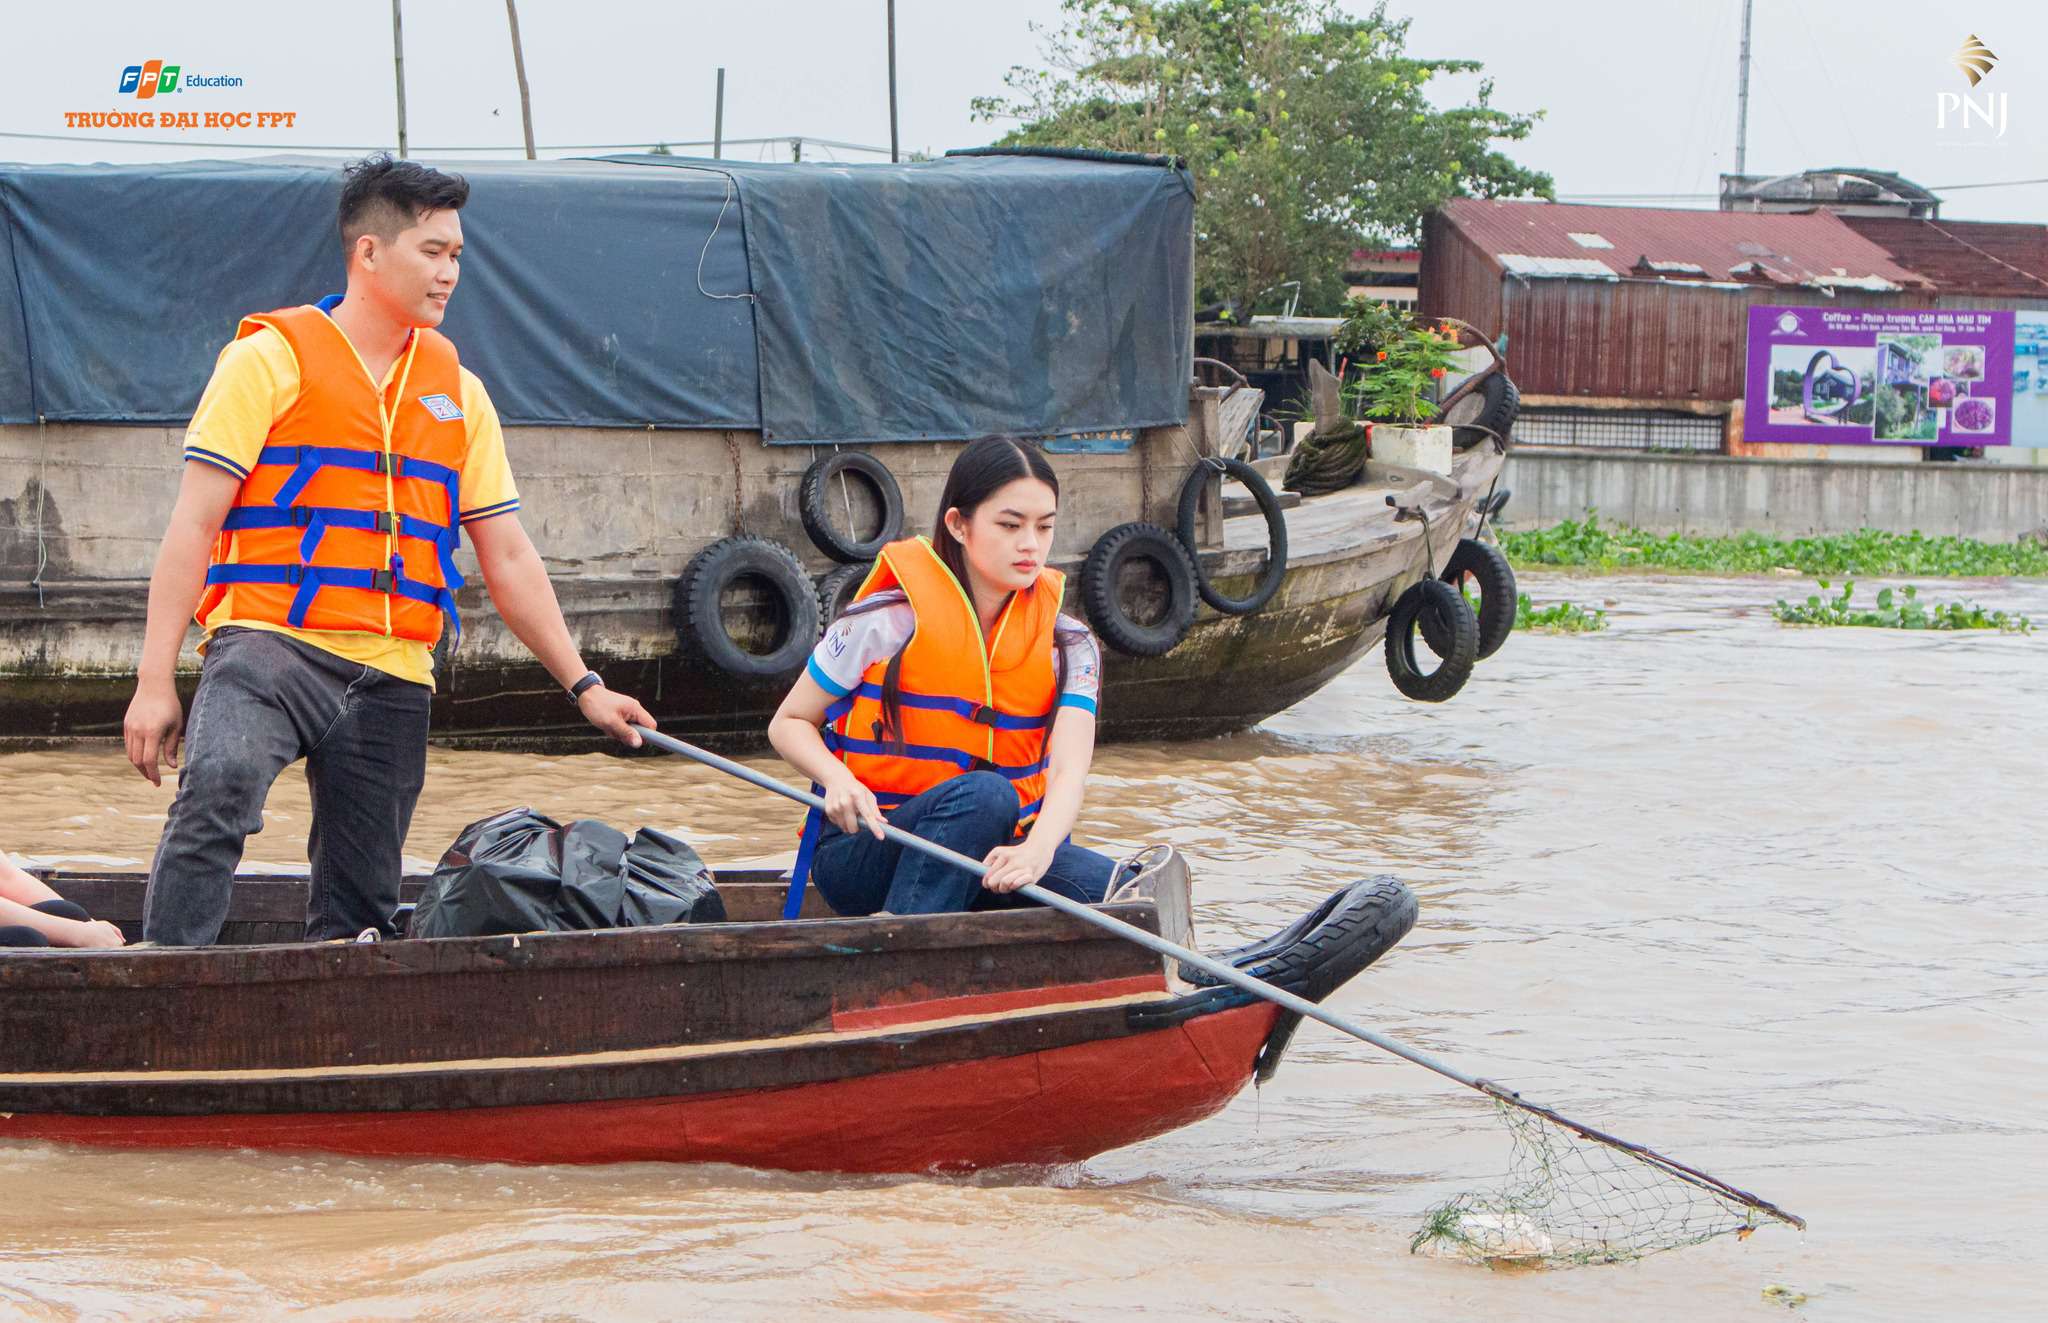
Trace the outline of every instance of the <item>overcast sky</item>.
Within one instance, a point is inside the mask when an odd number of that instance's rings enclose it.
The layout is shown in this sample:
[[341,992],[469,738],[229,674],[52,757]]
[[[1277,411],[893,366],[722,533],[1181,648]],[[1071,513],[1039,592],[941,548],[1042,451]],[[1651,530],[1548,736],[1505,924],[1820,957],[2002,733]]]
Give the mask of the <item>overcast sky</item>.
[[[65,141],[0,136],[0,161],[144,161],[232,156],[317,146],[368,147],[396,142],[389,0],[323,0],[319,3],[104,0],[99,3],[10,6],[4,25],[10,58],[0,85],[0,134],[59,134]],[[1946,193],[1945,217],[2048,221],[2048,10],[2038,4],[1866,0],[1854,5],[1756,0],[1749,124],[1751,173],[1848,163],[1890,169],[1929,186],[2038,181]],[[796,135],[887,146],[885,0],[756,0],[741,4],[520,0],[537,142],[569,146],[710,138],[715,68],[727,68],[727,139]],[[1412,13],[1411,53],[1482,60],[1502,108],[1545,112],[1532,137],[1507,149],[1525,163],[1551,172],[1567,200],[1676,195],[1671,204],[1710,205],[1717,174],[1732,168],[1740,0],[1664,6],[1633,0],[1467,0],[1460,4],[1393,3],[1392,13]],[[904,147],[936,150],[985,142],[999,129],[971,119],[970,98],[1001,90],[1003,72],[1039,51],[1030,24],[1057,20],[1059,0],[898,0],[900,106]],[[518,104],[502,0],[405,0],[407,124],[416,155],[447,147],[497,146],[519,154]],[[297,112],[291,130],[66,130],[62,112],[151,108],[115,90],[122,67],[154,58],[181,65],[186,74],[241,77],[236,90],[190,89],[156,107]],[[1980,36],[2001,61],[1975,94],[2008,93],[2006,132],[1936,123],[1937,95],[1969,90],[1949,59],[1969,34]],[[83,136],[180,139],[170,147],[78,141]],[[1470,94],[1471,78],[1437,85],[1439,104]]]

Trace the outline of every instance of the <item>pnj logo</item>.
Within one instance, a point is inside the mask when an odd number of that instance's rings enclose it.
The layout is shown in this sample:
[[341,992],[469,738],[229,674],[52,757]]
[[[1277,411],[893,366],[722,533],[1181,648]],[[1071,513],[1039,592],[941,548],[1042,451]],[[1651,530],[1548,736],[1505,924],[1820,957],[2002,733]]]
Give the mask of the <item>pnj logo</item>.
[[1952,58],[1952,62],[1965,77],[1970,87],[1975,88],[1997,63],[1997,57],[1975,34],[1971,34]]
[[2009,124],[2009,93],[2002,91],[1977,92],[1978,85],[1992,73],[1999,57],[1973,33],[1951,58],[1951,63],[1966,80],[1971,90],[1967,92],[1940,91],[1936,95],[1936,129],[1947,130],[1953,127],[1969,133],[1975,129],[1994,138],[2004,138]]
[[178,92],[181,68],[178,64],[166,65],[162,60],[151,60],[144,64],[127,66],[121,74],[118,90],[121,94],[133,93],[138,99],[149,99],[160,93],[168,94]]

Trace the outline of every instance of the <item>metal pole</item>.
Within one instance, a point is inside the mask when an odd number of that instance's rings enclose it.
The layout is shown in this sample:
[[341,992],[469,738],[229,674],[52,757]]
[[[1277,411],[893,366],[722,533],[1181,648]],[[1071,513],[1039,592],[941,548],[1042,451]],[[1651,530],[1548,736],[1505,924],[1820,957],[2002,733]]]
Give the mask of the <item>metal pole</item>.
[[[1770,1214],[1804,1231],[1805,1221],[1749,1193],[1651,1150],[1573,1121],[1494,1082],[1467,1073],[1407,1045],[1380,1034],[1289,991],[1053,891],[1031,883],[1018,889],[1021,895],[1205,973],[1254,996],[1321,1023],[1503,1102],[1523,1109],[1597,1142],[1619,1148],[1665,1173]],[[685,757],[823,812],[826,801],[743,765],[643,726],[632,726],[647,744]],[[884,822],[878,825],[886,838],[982,877],[989,871],[981,862]]]
[[725,93],[725,67],[719,67],[717,71],[714,120],[713,159],[722,159],[723,123],[723,116]]
[[536,159],[528,83],[524,67],[522,46],[515,0],[506,0],[506,6],[520,102],[526,154],[528,160]]
[[1739,176],[1746,175],[1746,134],[1749,85],[1752,10],[1753,0],[1743,0],[1739,61],[1738,102],[1734,173]]
[[887,0],[887,30],[890,134],[891,146],[890,151],[892,164],[899,161],[899,142],[898,121],[895,0]]
[[[1412,1048],[1356,1024],[1300,996],[1081,903],[1034,884],[1018,888],[1020,894],[1204,972],[1224,982],[1302,1016],[1316,1020],[1469,1087],[1491,1094],[1519,1098],[1512,1091],[1465,1073]],[[646,727],[633,727],[648,745],[688,758],[823,812],[824,800],[724,757]],[[989,871],[981,862],[884,822],[881,826],[886,838],[982,877]]]
[[803,138],[793,136],[790,140],[792,152],[792,162],[801,164],[802,158]]
[[392,0],[392,10],[397,116],[398,155],[403,160],[407,155],[407,133],[402,31],[401,0]]

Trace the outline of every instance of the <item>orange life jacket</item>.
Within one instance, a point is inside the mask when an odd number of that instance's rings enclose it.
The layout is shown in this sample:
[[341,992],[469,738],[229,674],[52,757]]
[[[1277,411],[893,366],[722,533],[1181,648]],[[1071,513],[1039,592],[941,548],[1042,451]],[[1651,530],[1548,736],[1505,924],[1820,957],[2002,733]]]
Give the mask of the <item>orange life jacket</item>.
[[202,624],[232,589],[232,617],[319,631],[362,632],[435,643],[446,621],[461,629],[453,592],[463,584],[452,557],[459,543],[460,472],[466,448],[458,357],[451,341],[430,328],[416,328],[399,363],[391,408],[341,331],[322,308],[306,305],[244,318],[237,339],[269,327],[285,338],[301,369],[299,396],[276,421],[222,526],[197,614]]
[[[856,594],[855,602],[894,587],[903,590],[915,614],[914,632],[903,652],[900,671],[901,731],[885,729],[881,696],[888,659],[871,664],[854,690],[828,707],[822,733],[826,746],[850,768],[885,812],[966,771],[991,770],[1008,778],[1018,797],[1020,832],[1036,817],[1044,797],[1046,740],[1057,687],[1053,647],[1065,576],[1047,568],[1032,588],[1013,594],[987,641],[968,594],[925,538],[919,537],[889,544]],[[791,886],[792,905],[798,905],[823,817],[814,810],[806,822]]]

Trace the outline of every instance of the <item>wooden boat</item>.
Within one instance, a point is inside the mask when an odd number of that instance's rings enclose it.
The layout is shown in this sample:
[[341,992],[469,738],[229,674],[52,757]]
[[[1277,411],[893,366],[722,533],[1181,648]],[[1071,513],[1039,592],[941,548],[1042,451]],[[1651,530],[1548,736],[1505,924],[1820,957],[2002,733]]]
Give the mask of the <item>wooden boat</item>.
[[[1316,692],[1380,640],[1395,598],[1433,565],[1441,568],[1500,474],[1504,456],[1488,444],[1460,453],[1449,480],[1429,485],[1401,475],[1377,476],[1340,492],[1308,498],[1284,512],[1291,542],[1287,572],[1275,597],[1254,615],[1227,617],[1201,604],[1188,635],[1165,656],[1135,657],[1104,649],[1103,740],[1202,738],[1247,728]],[[0,748],[118,735],[133,685],[146,601],[145,562],[121,582],[56,581],[34,590],[0,584]],[[615,686],[644,700],[668,732],[723,752],[757,747],[790,679],[726,673],[677,641],[671,602],[674,571],[613,576],[586,565],[555,578],[556,591],[585,656]],[[435,742],[457,748],[572,748],[602,745],[474,588],[464,589],[465,641],[440,668],[432,718]],[[1145,508],[1137,496],[1138,470],[1111,468],[1125,456],[1055,456],[1074,493],[1130,485],[1129,504],[1080,505],[1073,543],[1064,536],[1054,562],[1069,577],[1068,613],[1085,617],[1078,586],[1082,560],[1094,536]],[[1198,558],[1226,593],[1245,594],[1264,562],[1266,531],[1262,516],[1250,511],[1218,520]],[[1163,459],[1151,505],[1171,501],[1188,460],[1162,440],[1146,438]],[[937,471],[902,474],[914,508],[936,496]],[[737,631],[767,607],[741,600],[731,608]],[[1392,494],[1428,518],[1407,518],[1387,505]],[[187,702],[197,671],[179,677]],[[801,468],[778,479],[792,488]]]
[[[1069,572],[1068,612],[1085,616],[1079,570],[1110,531],[1139,520],[1179,535],[1182,486],[1262,437],[1260,389],[1197,383],[1192,317],[1193,182],[1173,157],[1058,159],[1033,149],[900,166],[815,169],[652,157],[475,165],[473,283],[450,330],[496,394],[522,511],[584,660],[645,703],[665,729],[717,750],[756,746],[815,635],[814,597],[873,540],[931,529],[947,472],[966,440],[986,432],[1040,437],[1063,483],[1055,565]],[[119,737],[140,660],[150,572],[186,463],[178,438],[226,336],[250,309],[328,292],[303,282],[331,266],[330,166],[281,161],[0,170],[0,246],[18,266],[0,291],[0,528],[11,526],[0,584],[0,749]],[[1190,630],[1164,656],[1109,656],[1101,711],[1103,739],[1182,738],[1246,728],[1311,694],[1374,643],[1397,594],[1446,558],[1501,472],[1501,453],[1479,444],[1413,502],[1428,521],[1398,519],[1385,498],[1415,491],[1415,479],[1392,474],[1287,509],[1290,563],[1276,597],[1246,617],[1197,606]],[[463,637],[437,654],[432,730],[446,744],[527,748],[601,743],[491,607],[469,550],[461,549]],[[1243,594],[1265,554],[1265,522],[1209,502],[1184,545],[1228,593]],[[794,563],[721,582],[717,613],[677,601],[700,557],[735,535],[776,542]],[[141,306],[177,306],[180,330],[142,355],[126,354],[121,321],[82,315],[78,290],[98,288]],[[157,222],[145,244],[52,244],[36,235],[96,233],[112,200]],[[223,279],[194,282],[216,247],[208,217],[225,207],[250,220],[244,258]],[[841,450],[861,451],[883,474],[828,482],[823,470]],[[1120,575],[1099,597],[1135,610],[1166,594]],[[197,682],[196,635],[179,661],[185,696]],[[867,238],[916,234],[915,250],[876,250]],[[788,280],[816,286],[819,298],[784,298]],[[964,214],[1004,217],[1002,226],[956,224]],[[557,221],[572,210],[589,221],[573,233]]]
[[[1054,911],[1025,909],[927,916],[777,920],[782,879],[757,870],[719,877],[731,922],[693,926],[374,943],[299,943],[307,884],[280,876],[239,878],[223,945],[205,948],[0,952],[0,1137],[135,1147],[228,1147],[507,1162],[722,1162],[789,1170],[915,1172],[1074,1162],[1207,1117],[1279,1061],[1297,1018],[1226,985],[1201,986],[1140,947]],[[1298,994],[1320,1001],[1390,948],[1414,923],[1415,899],[1398,881],[1376,877],[1347,886],[1282,932],[1223,957]],[[1161,869],[1141,896],[1105,907],[1127,921],[1190,944],[1185,870]],[[52,885],[133,933],[139,924],[144,880],[133,874],[56,873]],[[804,914],[823,913],[814,891]]]

